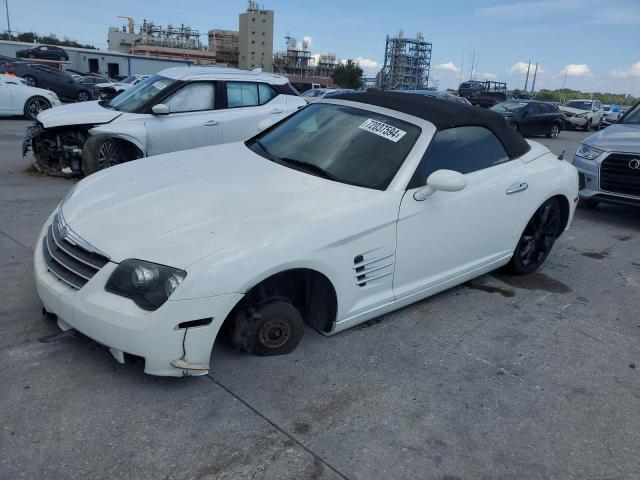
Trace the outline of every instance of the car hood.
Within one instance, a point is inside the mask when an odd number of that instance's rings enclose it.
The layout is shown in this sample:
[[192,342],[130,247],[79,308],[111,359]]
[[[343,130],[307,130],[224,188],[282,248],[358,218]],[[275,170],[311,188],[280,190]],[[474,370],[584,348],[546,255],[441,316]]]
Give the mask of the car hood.
[[122,112],[101,107],[98,101],[90,101],[88,102],[79,102],[56,107],[55,109],[45,110],[38,114],[37,120],[46,128],[62,126],[88,124],[102,124],[107,123],[122,115]]
[[73,231],[117,262],[131,257],[185,269],[198,260],[216,253],[231,258],[248,249],[259,250],[273,244],[282,246],[327,217],[328,212],[351,208],[354,203],[383,192],[334,182],[276,164],[252,152],[241,142],[178,152],[137,160],[92,175],[81,181],[62,207],[65,220]]
[[590,112],[588,111],[590,110],[585,110],[573,108],[571,107],[559,106],[558,108],[562,111],[568,112],[576,114],[581,114]]
[[602,130],[586,139],[584,143],[590,146],[606,151],[613,152],[611,151],[633,153],[640,153],[640,125],[622,124],[614,124]]

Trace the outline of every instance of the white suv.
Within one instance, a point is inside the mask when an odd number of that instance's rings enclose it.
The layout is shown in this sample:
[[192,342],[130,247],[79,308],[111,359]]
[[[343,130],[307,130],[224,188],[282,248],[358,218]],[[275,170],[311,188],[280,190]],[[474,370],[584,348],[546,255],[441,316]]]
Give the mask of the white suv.
[[602,126],[604,115],[600,100],[582,99],[577,99],[568,102],[559,108],[565,116],[565,123],[574,128],[581,128],[586,131],[594,128],[599,130]]
[[23,148],[23,154],[32,148],[37,166],[45,172],[61,175],[88,175],[96,171],[121,163],[143,157],[192,148],[244,140],[306,105],[305,101],[289,84],[285,76],[215,67],[179,67],[165,70],[144,80],[111,100],[70,104],[40,113],[35,124],[28,128]]

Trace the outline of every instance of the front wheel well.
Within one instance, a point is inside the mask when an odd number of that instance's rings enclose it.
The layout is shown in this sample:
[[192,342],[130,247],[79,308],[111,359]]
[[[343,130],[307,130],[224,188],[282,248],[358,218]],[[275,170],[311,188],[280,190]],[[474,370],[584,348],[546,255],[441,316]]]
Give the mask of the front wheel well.
[[330,332],[336,317],[337,309],[337,297],[335,289],[329,279],[321,273],[311,269],[298,268],[280,272],[265,279],[249,289],[241,301],[234,307],[225,320],[223,328],[228,327],[239,313],[244,309],[272,299],[283,298],[289,301],[300,313],[306,323],[318,331],[326,333]]
[[560,222],[560,226],[558,236],[562,234],[567,226],[569,220],[570,208],[570,203],[566,196],[560,194],[553,197],[558,201],[560,207],[561,215]]

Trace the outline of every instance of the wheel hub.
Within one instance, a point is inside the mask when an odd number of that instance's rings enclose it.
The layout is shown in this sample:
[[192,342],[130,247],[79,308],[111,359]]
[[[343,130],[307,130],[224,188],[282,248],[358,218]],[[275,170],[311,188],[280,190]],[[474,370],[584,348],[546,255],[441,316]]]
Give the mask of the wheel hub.
[[276,318],[278,319],[270,319],[262,324],[258,332],[258,338],[261,344],[266,347],[275,349],[280,347],[286,343],[289,340],[291,333],[290,327],[287,322],[282,319]]

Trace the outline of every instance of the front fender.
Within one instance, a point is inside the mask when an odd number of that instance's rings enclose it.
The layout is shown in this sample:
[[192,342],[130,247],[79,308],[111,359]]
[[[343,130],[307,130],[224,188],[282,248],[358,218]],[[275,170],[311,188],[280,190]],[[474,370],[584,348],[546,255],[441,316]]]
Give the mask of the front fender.
[[147,156],[146,141],[146,129],[142,126],[129,125],[124,128],[113,128],[116,127],[120,127],[120,125],[104,124],[106,125],[100,125],[90,129],[88,133],[91,135],[108,135],[114,138],[118,138],[133,144],[142,152],[143,156]]

